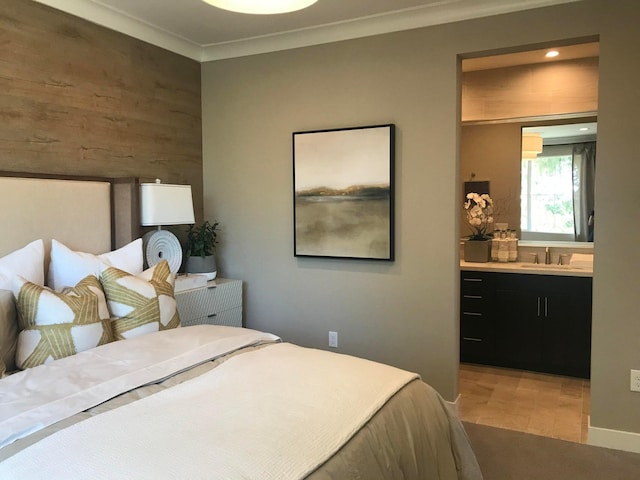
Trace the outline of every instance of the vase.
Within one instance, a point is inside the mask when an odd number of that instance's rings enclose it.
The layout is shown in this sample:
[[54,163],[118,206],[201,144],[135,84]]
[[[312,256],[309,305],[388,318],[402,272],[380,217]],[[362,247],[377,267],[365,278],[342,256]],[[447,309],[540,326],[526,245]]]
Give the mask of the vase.
[[188,273],[206,274],[208,281],[216,278],[217,271],[215,255],[202,257],[198,256],[189,256],[186,258],[185,271]]
[[466,240],[464,243],[464,261],[469,262],[482,263],[490,261],[491,245],[491,240]]

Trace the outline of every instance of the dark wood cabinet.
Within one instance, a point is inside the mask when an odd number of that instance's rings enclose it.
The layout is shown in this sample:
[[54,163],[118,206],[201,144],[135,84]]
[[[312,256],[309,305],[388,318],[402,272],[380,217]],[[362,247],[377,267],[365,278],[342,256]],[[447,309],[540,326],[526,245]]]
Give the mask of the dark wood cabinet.
[[[592,278],[546,275],[463,271],[461,275],[461,360],[465,361],[588,378],[590,373]],[[482,284],[488,288],[482,292],[483,302],[481,312],[482,323],[472,323],[468,314],[477,312],[464,306],[468,304],[466,284],[469,276],[482,276]],[[480,327],[480,332],[475,333],[483,348],[473,347],[467,339],[474,332],[471,326]]]
[[460,326],[461,338],[461,360],[466,362],[483,363],[490,363],[494,348],[494,338],[492,314],[493,297],[496,291],[493,284],[494,278],[491,273],[477,272],[464,271],[461,276]]

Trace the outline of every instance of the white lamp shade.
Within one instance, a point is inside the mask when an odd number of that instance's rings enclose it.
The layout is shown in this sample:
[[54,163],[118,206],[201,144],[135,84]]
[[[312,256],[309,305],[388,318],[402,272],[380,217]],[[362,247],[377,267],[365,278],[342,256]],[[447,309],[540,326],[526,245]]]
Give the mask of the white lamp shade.
[[536,159],[538,154],[542,152],[543,146],[543,140],[539,133],[528,133],[522,135],[522,159]]
[[537,153],[533,151],[522,151],[522,159],[530,160],[539,158],[538,157],[538,153]]
[[142,183],[140,186],[140,220],[142,226],[179,225],[177,224],[195,224],[191,185],[186,185],[165,184],[159,183]]

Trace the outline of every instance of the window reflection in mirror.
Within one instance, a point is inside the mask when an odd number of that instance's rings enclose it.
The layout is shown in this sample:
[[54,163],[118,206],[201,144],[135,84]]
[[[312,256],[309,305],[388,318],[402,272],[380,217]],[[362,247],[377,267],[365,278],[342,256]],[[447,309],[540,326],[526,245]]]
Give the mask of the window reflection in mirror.
[[597,123],[592,122],[563,125],[522,127],[521,196],[521,240],[543,240],[593,242],[595,234],[595,200],[594,195]]

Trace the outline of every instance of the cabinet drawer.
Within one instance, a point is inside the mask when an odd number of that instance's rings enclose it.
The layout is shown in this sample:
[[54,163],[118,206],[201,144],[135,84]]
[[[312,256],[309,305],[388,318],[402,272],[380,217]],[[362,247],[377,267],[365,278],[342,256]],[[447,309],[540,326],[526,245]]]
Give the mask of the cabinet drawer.
[[214,313],[203,317],[181,321],[183,327],[188,327],[188,326],[204,324],[217,325],[221,325],[237,327],[242,327],[242,307],[235,307],[218,313]]
[[460,333],[462,339],[479,340],[486,340],[490,338],[490,326],[488,321],[480,316],[476,317],[467,317],[469,316],[461,318]]
[[491,355],[491,345],[486,341],[482,339],[461,338],[460,343],[460,360],[464,362],[468,362],[484,364],[492,364]]
[[465,271],[461,271],[460,284],[461,296],[481,296],[485,297],[491,293],[493,282],[493,276],[489,273],[485,272]]
[[182,321],[190,322],[229,310],[242,305],[242,282],[238,280],[220,280],[214,287],[200,288],[177,293],[176,298],[178,311]]
[[461,315],[466,313],[469,314],[479,314],[481,315],[487,311],[488,305],[486,297],[483,295],[474,295],[464,294],[461,296],[461,300],[460,309]]

